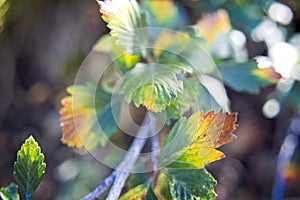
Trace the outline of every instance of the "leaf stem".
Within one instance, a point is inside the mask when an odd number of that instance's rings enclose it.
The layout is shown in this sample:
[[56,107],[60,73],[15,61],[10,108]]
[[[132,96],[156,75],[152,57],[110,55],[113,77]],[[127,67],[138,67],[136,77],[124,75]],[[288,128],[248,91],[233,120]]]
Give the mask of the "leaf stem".
[[[96,198],[102,193],[113,183],[113,184],[109,193],[106,199],[109,200],[117,200],[119,197],[126,181],[130,173],[130,171],[134,165],[144,146],[147,139],[147,135],[148,135],[153,126],[152,127],[153,120],[151,120],[150,115],[149,113],[146,113],[145,118],[140,129],[139,130],[136,137],[132,143],[126,155],[123,160],[111,175],[106,178],[103,183],[102,183],[93,191],[84,197],[82,200],[91,200]],[[149,120],[150,122],[152,124],[149,124]]]

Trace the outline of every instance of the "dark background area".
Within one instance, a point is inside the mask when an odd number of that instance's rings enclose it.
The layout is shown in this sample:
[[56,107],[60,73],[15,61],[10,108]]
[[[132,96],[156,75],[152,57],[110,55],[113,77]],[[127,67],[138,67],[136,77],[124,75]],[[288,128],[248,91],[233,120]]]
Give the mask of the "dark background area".
[[[0,28],[0,168],[0,186],[5,186],[14,180],[12,173],[17,151],[23,142],[29,135],[33,135],[40,145],[45,155],[47,166],[46,175],[33,199],[77,199],[96,186],[109,171],[87,154],[85,155],[80,151],[69,148],[60,142],[61,132],[59,124],[59,116],[60,100],[65,94],[65,87],[72,84],[77,70],[84,59],[100,36],[108,31],[100,17],[97,3],[93,0],[51,0],[47,1],[35,0],[7,0],[9,7],[3,19]],[[287,110],[279,114],[276,119],[266,119],[263,115],[261,109],[273,87],[263,88],[260,95],[251,95],[228,90],[229,96],[232,102],[232,110],[239,113],[239,127],[236,133],[239,139],[223,148],[227,158],[212,164],[208,168],[215,176],[218,181],[217,192],[220,199],[271,199],[276,159],[293,111]],[[299,165],[293,178],[287,185],[286,196],[300,199],[300,181]],[[300,30],[300,2],[287,0],[282,2],[289,4],[295,15],[292,23],[288,28],[295,32]],[[248,40],[248,48],[250,57],[265,53],[266,49],[265,45]],[[201,13],[190,7],[192,1],[182,0],[182,4],[185,8],[192,23]],[[70,175],[62,176],[65,172]]]

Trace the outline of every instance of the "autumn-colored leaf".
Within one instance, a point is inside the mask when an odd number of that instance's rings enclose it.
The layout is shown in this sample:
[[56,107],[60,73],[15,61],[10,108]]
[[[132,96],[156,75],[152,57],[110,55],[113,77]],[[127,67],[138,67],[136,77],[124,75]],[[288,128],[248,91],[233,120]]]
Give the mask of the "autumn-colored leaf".
[[119,198],[119,200],[157,200],[157,198],[152,190],[150,182],[146,182],[144,183],[139,185],[131,189]]
[[256,69],[252,70],[252,73],[257,76],[264,79],[271,81],[274,81],[272,82],[276,83],[280,80],[282,76],[277,72],[275,70],[273,67],[268,67],[270,68]]
[[227,33],[229,32],[231,28],[230,19],[226,11],[224,10],[220,10],[216,12],[204,15],[197,23],[195,27],[196,32],[197,36],[203,37],[207,42],[209,46],[211,46],[219,35],[222,34]]
[[174,168],[203,168],[206,164],[224,158],[223,152],[215,149],[221,146],[232,141],[237,137],[232,133],[236,128],[237,114],[235,113],[231,114],[226,112],[221,111],[217,113],[211,111],[204,115],[200,110],[187,119],[183,118],[176,123],[173,127],[165,141],[162,150],[159,161],[159,166],[168,166]]
[[[85,145],[85,148],[90,149],[94,148],[97,144],[105,145],[111,135],[117,129],[117,125],[115,120],[119,120],[118,116],[113,116],[111,108],[111,96],[107,93],[95,85],[90,83],[84,85],[77,85],[68,87],[67,91],[71,96],[64,97],[61,101],[63,107],[60,110],[61,119],[60,118],[63,135],[61,141],[71,147],[79,148]],[[119,103],[115,103],[115,108],[119,111]]]

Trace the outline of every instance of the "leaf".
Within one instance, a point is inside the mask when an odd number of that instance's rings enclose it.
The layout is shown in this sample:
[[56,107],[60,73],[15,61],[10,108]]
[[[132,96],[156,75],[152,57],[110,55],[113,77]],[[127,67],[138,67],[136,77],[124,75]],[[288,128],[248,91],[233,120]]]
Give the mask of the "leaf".
[[155,193],[158,198],[158,199],[163,200],[167,200],[172,199],[170,191],[170,189],[168,181],[166,174],[162,173],[159,173],[154,190]]
[[254,62],[240,63],[226,62],[219,65],[218,64],[218,68],[221,74],[223,80],[226,85],[238,92],[259,93],[261,87],[274,84],[278,82],[281,77],[281,75],[272,68],[258,69],[256,63]]
[[12,183],[11,184],[5,187],[2,187],[0,190],[0,196],[2,200],[19,200],[20,198],[18,192],[18,186],[16,184]]
[[[149,24],[150,22],[149,27],[155,27],[168,28],[174,30],[179,28],[185,25],[186,23],[186,14],[184,9],[181,9],[181,5],[177,3],[174,2],[174,0],[154,1],[152,0],[145,0],[141,2],[142,4],[149,13],[150,17]],[[164,12],[160,12],[162,8],[166,8],[168,9],[164,9]]]
[[218,10],[217,12],[204,15],[197,23],[195,27],[196,35],[205,39],[208,45],[208,46],[212,46],[213,44],[220,35],[229,33],[229,32],[231,28],[230,19],[226,11],[224,10]]
[[217,113],[211,111],[204,115],[202,111],[198,111],[187,119],[185,118],[180,119],[173,127],[164,142],[159,159],[159,166],[163,167],[167,166],[173,168],[203,168],[206,164],[224,158],[225,155],[221,151],[214,149],[234,140],[237,137],[232,133],[236,128],[236,113],[230,114],[221,111]]
[[98,51],[100,52],[107,53],[110,55],[114,66],[119,72],[124,73],[129,70],[133,68],[135,65],[140,59],[140,55],[133,55],[126,53],[126,51],[115,44],[116,42],[116,38],[109,35],[104,35],[97,41],[93,48],[94,51]]
[[176,73],[178,73],[178,69],[174,69],[170,67],[156,64],[146,64],[138,63],[134,69],[133,69],[124,76],[120,87],[120,91],[125,94],[126,99],[129,103],[132,102],[138,107],[142,104],[149,110],[153,112],[159,112],[165,109],[167,105],[170,105],[171,101],[177,97],[177,94],[183,90],[183,86],[182,82],[177,79]]
[[[120,108],[120,103],[118,99],[112,100],[111,95],[95,85],[91,83],[88,83],[84,85],[76,85],[68,87],[67,91],[71,96],[64,97],[61,101],[63,106],[60,110],[61,119],[60,118],[63,135],[61,141],[71,147],[79,148],[83,146],[89,150],[95,148],[98,144],[105,145],[111,135],[115,132],[119,118]],[[112,108],[117,109],[113,112],[117,114],[114,117]]]
[[158,63],[165,65],[171,65],[180,68],[186,72],[193,72],[199,74],[212,74],[216,72],[216,67],[213,61],[209,55],[203,47],[198,42],[191,38],[188,32],[177,32],[169,30],[162,30],[155,42],[153,49],[153,53]]
[[214,186],[216,185],[216,181],[209,172],[204,169],[169,169],[164,171],[169,181],[170,191],[172,196],[174,200],[195,200],[193,199],[210,200],[214,199],[217,195],[214,191]]
[[151,183],[150,182],[146,182],[144,183],[139,185],[131,189],[123,195],[121,196],[119,200],[157,200],[157,198],[154,193],[151,187]]
[[31,135],[21,147],[17,154],[17,159],[14,165],[14,176],[19,186],[21,197],[24,200],[29,200],[34,193],[42,179],[44,175],[45,171],[46,165],[44,161],[44,156],[38,144]]
[[127,53],[132,54],[136,54],[136,51],[140,49],[144,50],[147,45],[147,29],[139,29],[147,26],[145,13],[139,5],[136,0],[106,0],[104,1],[97,1],[100,6],[100,12],[104,21],[108,23],[107,27],[111,30],[110,34],[118,39],[116,44],[125,49]]

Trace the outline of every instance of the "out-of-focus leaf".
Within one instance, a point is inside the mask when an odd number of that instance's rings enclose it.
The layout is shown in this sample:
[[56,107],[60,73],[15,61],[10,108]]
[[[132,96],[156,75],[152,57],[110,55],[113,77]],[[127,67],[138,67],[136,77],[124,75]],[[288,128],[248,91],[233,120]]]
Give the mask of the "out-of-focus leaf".
[[209,163],[223,158],[224,156],[223,152],[215,149],[234,140],[237,137],[232,133],[236,128],[236,113],[231,114],[220,111],[221,112],[215,113],[212,111],[204,115],[202,111],[198,111],[187,119],[185,118],[180,119],[172,128],[163,145],[159,160],[159,164],[161,167],[166,166],[173,168],[202,168]]
[[17,159],[14,165],[14,176],[19,186],[21,197],[24,200],[29,200],[34,193],[43,177],[45,172],[46,165],[44,161],[44,156],[38,144],[31,135],[21,147],[17,154]]
[[216,67],[213,61],[206,51],[200,43],[191,38],[187,32],[177,32],[169,30],[163,30],[159,35],[156,41],[155,41],[153,53],[158,63],[165,65],[171,65],[174,67],[180,68],[188,72],[192,71],[196,73],[203,74],[210,74],[215,72]]
[[20,198],[18,192],[18,186],[16,184],[12,183],[11,184],[5,187],[2,187],[0,190],[0,199],[5,200],[19,200]]
[[[186,14],[183,9],[179,9],[181,8],[179,4],[173,0],[155,1],[157,0],[142,0],[142,4],[149,13],[151,17],[150,18],[149,23],[150,26],[166,28],[172,29],[176,29],[183,26],[186,20]],[[164,9],[164,12],[161,12],[162,9]]]
[[145,13],[139,5],[136,0],[121,0],[123,1],[115,0],[107,0],[103,1],[97,1],[100,6],[100,13],[102,14],[102,18],[108,23],[107,27],[111,30],[110,34],[118,39],[116,44],[125,49],[127,53],[131,54],[135,54],[141,50],[145,50],[147,43],[147,29],[139,29],[147,26]]
[[147,181],[147,178],[145,174],[143,173],[134,173],[130,174],[125,184],[128,188],[131,188],[136,187],[136,186],[141,184]]
[[124,93],[128,102],[132,102],[138,107],[142,104],[149,110],[153,112],[159,112],[165,109],[170,104],[172,100],[176,98],[179,92],[182,92],[183,88],[182,82],[177,79],[176,74],[179,70],[174,68],[157,64],[146,64],[138,63],[134,69],[133,69],[124,76],[122,77],[124,78],[121,84],[120,90]]
[[225,34],[229,33],[231,26],[229,17],[226,11],[224,10],[218,10],[217,12],[209,14],[204,15],[197,23],[195,27],[196,35],[205,39],[208,45],[208,46],[212,46],[213,44],[219,36]]
[[[60,110],[61,119],[61,124],[63,132],[62,142],[71,147],[79,148],[83,146],[89,150],[95,148],[98,144],[105,145],[111,135],[115,132],[119,118],[120,102],[118,101],[112,101],[111,95],[102,90],[102,89],[91,83],[87,83],[86,85],[76,85],[68,87],[67,91],[71,96],[64,97],[61,101],[63,106]],[[116,109],[116,116],[113,115],[112,108]]]
[[259,93],[261,87],[277,83],[282,76],[272,68],[258,69],[256,62],[238,63],[229,62],[225,62],[218,65],[218,68],[221,74],[223,80],[226,85],[238,92]]
[[169,181],[170,191],[172,196],[174,200],[183,200],[181,199],[190,200],[198,199],[205,200],[212,200],[217,196],[214,190],[214,186],[216,185],[216,181],[209,172],[204,169],[169,169],[164,171]]
[[134,67],[136,63],[140,60],[140,55],[133,55],[129,54],[123,49],[116,45],[116,38],[109,35],[104,35],[98,40],[94,46],[93,50],[105,53],[108,53],[111,57],[114,66],[119,72],[123,73],[129,70]]

